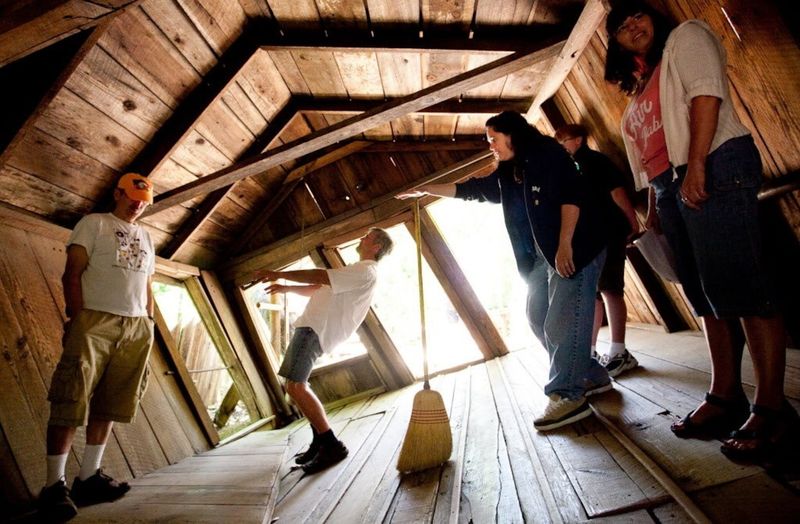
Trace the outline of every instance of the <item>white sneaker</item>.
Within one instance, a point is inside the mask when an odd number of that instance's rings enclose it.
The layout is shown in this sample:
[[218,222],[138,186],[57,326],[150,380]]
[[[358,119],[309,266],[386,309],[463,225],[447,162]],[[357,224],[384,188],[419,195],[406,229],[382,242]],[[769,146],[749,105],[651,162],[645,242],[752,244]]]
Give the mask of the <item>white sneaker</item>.
[[636,368],[639,364],[635,357],[626,350],[622,353],[610,358],[606,356],[601,357],[600,363],[606,368],[610,377],[615,377],[628,370]]
[[542,414],[534,420],[534,428],[538,431],[546,431],[558,428],[572,423],[587,417],[592,414],[591,408],[585,398],[581,398],[573,400],[563,398],[555,394],[549,396],[549,402]]

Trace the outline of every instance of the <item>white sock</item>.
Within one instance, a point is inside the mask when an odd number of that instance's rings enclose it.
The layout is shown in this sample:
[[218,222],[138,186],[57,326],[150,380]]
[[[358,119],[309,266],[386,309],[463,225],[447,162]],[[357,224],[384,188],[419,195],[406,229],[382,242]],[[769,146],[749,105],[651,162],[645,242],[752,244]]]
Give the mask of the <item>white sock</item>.
[[65,480],[65,470],[68,457],[68,452],[60,455],[47,455],[46,459],[47,469],[47,475],[46,486],[51,486],[61,480]]
[[614,356],[623,354],[625,351],[625,342],[611,342],[609,350],[609,357],[613,358]]
[[103,453],[105,448],[105,444],[99,445],[86,445],[85,448],[83,460],[79,473],[79,477],[82,481],[94,475],[97,471],[99,469]]
[[591,355],[594,355],[596,352],[596,345],[592,345],[591,348]]

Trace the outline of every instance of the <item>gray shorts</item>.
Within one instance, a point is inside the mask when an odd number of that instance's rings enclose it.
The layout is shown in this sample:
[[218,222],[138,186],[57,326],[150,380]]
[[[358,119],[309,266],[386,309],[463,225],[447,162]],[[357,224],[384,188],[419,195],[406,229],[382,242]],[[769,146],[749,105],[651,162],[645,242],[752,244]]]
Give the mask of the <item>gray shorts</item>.
[[298,327],[295,331],[286,352],[278,374],[290,381],[301,383],[307,382],[310,376],[314,363],[323,353],[317,334],[310,327]]

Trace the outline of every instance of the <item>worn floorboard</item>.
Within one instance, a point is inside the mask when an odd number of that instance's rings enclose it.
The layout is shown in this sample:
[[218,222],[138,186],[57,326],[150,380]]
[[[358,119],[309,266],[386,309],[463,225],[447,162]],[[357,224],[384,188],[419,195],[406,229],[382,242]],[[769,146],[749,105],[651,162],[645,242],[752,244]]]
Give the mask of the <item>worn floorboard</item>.
[[[503,522],[690,523],[688,515],[629,451],[594,417],[542,435],[533,429],[532,420],[547,404],[541,388],[547,379],[547,354],[540,348],[516,351],[505,357],[433,379],[432,388],[441,393],[449,414],[453,441],[453,454],[445,465],[412,475],[401,475],[394,469],[420,383],[398,391],[369,397],[330,410],[332,427],[351,451],[345,462],[312,477],[292,469],[294,454],[307,446],[311,435],[305,420],[276,431],[261,431],[134,480],[132,492],[118,502],[82,509],[77,522],[267,522],[274,517],[280,522],[377,523]],[[653,329],[631,326],[628,331],[628,345],[643,366],[615,380],[615,390],[592,400],[594,406],[666,472],[714,522],[795,522],[800,506],[796,485],[768,474],[761,467],[732,464],[719,451],[719,441],[679,440],[669,432],[669,424],[696,406],[708,385],[710,375],[702,338],[694,333],[665,334]],[[787,392],[799,391],[794,372],[787,374]],[[798,370],[796,351],[789,351],[789,366]],[[752,377],[752,366],[746,358],[743,374]],[[752,395],[752,383],[745,388]]]

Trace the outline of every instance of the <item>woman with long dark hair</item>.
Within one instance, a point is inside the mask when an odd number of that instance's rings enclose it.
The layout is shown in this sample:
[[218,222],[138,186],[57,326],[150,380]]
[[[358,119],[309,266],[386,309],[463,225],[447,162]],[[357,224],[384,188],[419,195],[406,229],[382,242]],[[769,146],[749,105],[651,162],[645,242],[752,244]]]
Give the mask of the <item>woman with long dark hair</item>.
[[[741,124],[734,111],[729,94],[725,52],[718,38],[703,21],[690,20],[673,29],[667,19],[643,2],[632,0],[617,3],[607,17],[606,27],[609,37],[605,77],[632,98],[622,117],[622,134],[637,188],[649,187],[648,227],[662,228],[677,258],[679,278],[696,313],[702,320],[712,364],[712,384],[701,405],[670,428],[680,438],[719,436],[736,429],[721,447],[726,456],[753,460],[787,436],[796,415],[784,398],[785,336],[782,318],[777,312],[772,286],[763,269],[757,214],[757,192],[762,178],[760,157],[748,130]],[[748,402],[741,384],[742,341],[738,334],[743,327],[757,378],[755,400],[748,415]]]
[[504,112],[490,118],[486,124],[487,139],[498,163],[498,169],[491,175],[457,184],[430,184],[402,194],[398,198],[418,197],[427,194],[472,200],[502,203],[507,228],[519,269],[529,288],[527,310],[530,326],[550,355],[549,381],[543,390],[550,400],[544,413],[533,422],[538,431],[554,429],[589,416],[591,411],[585,396],[608,391],[612,386],[607,372],[590,354],[596,286],[605,255],[605,233],[597,217],[599,207],[585,197],[582,181],[572,159],[553,138],[544,136],[518,113]]

